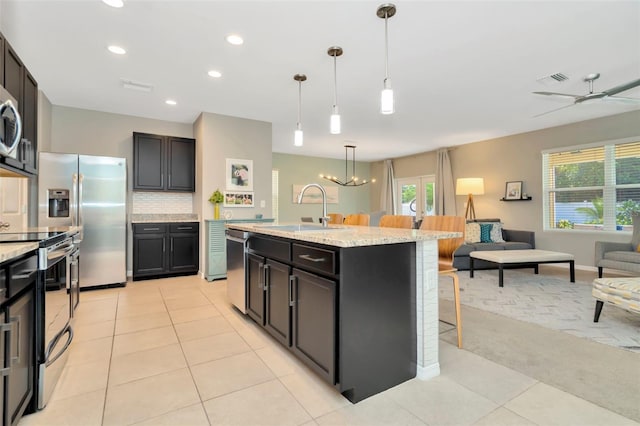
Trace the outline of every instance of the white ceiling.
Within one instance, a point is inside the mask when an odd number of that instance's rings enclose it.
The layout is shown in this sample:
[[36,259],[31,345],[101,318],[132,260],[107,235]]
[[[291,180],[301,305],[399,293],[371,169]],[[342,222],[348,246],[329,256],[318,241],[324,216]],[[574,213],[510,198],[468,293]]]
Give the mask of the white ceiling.
[[[378,160],[575,122],[637,109],[640,105],[600,102],[578,105],[536,118],[532,116],[565,105],[568,100],[532,95],[533,91],[554,91],[585,95],[589,87],[581,80],[587,73],[602,73],[594,88],[598,92],[640,77],[640,1],[396,1],[397,15],[389,20],[389,69],[396,97],[396,114],[384,117],[378,111],[384,73],[384,21],[375,15],[381,1],[156,1],[126,0],[123,9],[113,9],[98,0],[0,0],[1,28],[53,104],[181,122],[192,123],[201,111],[273,122],[273,152],[343,158],[345,141],[356,144],[358,160]],[[341,135],[329,135],[329,118],[333,96],[333,60],[325,51],[334,44],[342,47],[345,53],[337,59],[339,105],[344,128]],[[302,87],[304,147],[293,147],[293,133],[297,118],[297,84],[292,77],[299,72],[309,77]],[[149,93],[122,89],[121,78],[152,84],[155,88]],[[560,71],[571,78],[565,82],[547,86],[535,80]],[[232,32],[244,36],[244,46],[229,45],[224,37]],[[126,47],[128,55],[118,57],[105,50],[110,43]],[[217,80],[206,76],[209,69],[220,69],[224,76]],[[640,98],[640,86],[619,95]],[[167,97],[178,101],[176,107],[164,104]]]

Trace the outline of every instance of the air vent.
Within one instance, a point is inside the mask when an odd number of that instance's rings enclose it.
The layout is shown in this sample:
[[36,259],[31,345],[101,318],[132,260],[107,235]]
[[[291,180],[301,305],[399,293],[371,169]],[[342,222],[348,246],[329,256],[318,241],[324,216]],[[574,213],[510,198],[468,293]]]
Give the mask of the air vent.
[[147,92],[151,92],[153,89],[153,85],[149,84],[126,79],[121,79],[123,87],[123,88],[127,89]]
[[537,79],[537,81],[543,84],[547,85],[551,84],[555,84],[563,82],[569,79],[570,78],[566,75],[562,73],[555,73],[548,76],[542,77]]

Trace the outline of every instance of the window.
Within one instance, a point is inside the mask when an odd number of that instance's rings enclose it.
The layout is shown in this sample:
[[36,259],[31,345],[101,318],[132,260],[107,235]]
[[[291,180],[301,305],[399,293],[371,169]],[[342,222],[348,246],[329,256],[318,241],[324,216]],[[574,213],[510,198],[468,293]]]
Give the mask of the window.
[[[419,177],[396,179],[398,197],[396,209],[398,214],[415,216],[418,220],[424,216],[429,215],[434,215],[434,202],[435,176],[423,176]],[[420,192],[417,188],[421,188]]]
[[568,149],[561,151],[543,151],[543,162],[544,229],[576,229],[618,231],[631,230],[631,213],[640,212],[640,142],[636,139],[630,140],[614,141]]

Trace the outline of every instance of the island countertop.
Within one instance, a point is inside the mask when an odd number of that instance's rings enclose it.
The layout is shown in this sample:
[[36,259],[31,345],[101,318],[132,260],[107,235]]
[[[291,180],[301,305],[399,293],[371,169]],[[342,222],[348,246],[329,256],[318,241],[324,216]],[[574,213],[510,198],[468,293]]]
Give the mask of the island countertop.
[[21,255],[38,249],[38,242],[29,242],[27,243],[8,243],[0,244],[0,262],[4,262],[12,259]]
[[[310,242],[338,247],[351,247],[394,244],[410,242],[455,238],[463,236],[460,232],[437,231],[430,231],[411,229],[388,228],[364,226],[332,225],[326,228],[316,225],[293,223],[268,224],[260,223],[227,223],[227,228],[302,241]],[[304,227],[306,230],[293,230],[296,226]],[[318,228],[312,230],[308,228]]]

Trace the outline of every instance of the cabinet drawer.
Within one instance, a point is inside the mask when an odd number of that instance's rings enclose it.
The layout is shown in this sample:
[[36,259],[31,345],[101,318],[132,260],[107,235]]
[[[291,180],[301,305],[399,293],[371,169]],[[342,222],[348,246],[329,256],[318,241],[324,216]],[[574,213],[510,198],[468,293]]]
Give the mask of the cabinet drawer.
[[170,224],[170,232],[173,233],[181,233],[190,232],[197,233],[199,230],[199,223],[195,222],[186,222],[184,223],[174,223]]
[[33,255],[23,260],[16,262],[9,266],[9,271],[8,275],[9,279],[8,292],[7,297],[12,297],[20,291],[36,281],[37,269],[37,256]]
[[167,229],[167,224],[161,223],[140,223],[136,224],[133,224],[133,230],[134,234],[139,234],[152,233],[156,234],[161,233],[165,233]]
[[306,269],[335,275],[338,271],[337,259],[335,251],[318,248],[294,243],[292,249],[293,259],[293,263]]
[[291,246],[289,242],[285,241],[268,238],[264,238],[253,235],[248,239],[248,249],[254,252],[261,254],[270,258],[287,262],[291,262]]

